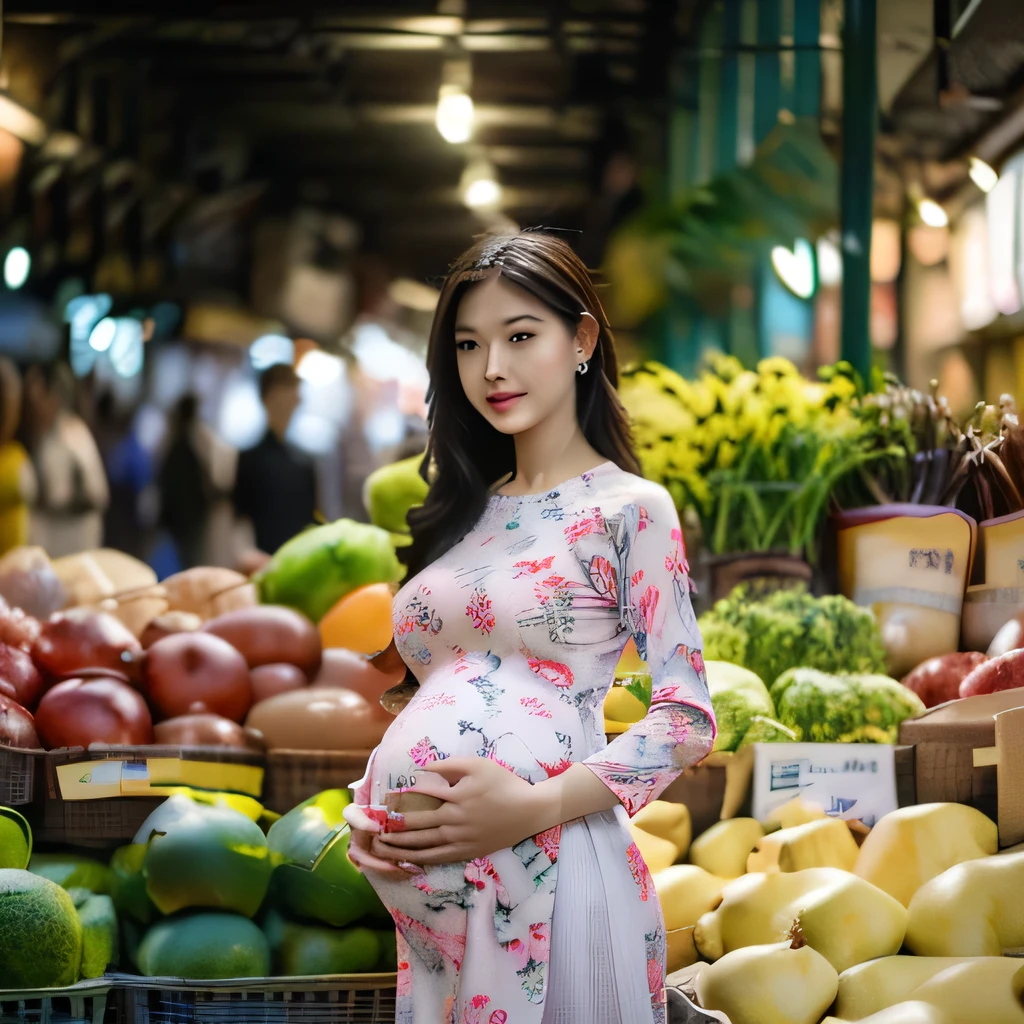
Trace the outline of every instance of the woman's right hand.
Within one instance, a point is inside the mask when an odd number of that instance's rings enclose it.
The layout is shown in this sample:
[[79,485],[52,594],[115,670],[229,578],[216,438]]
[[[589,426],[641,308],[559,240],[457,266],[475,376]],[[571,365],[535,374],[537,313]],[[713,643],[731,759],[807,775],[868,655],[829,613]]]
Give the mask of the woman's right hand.
[[350,826],[350,837],[348,849],[348,860],[362,873],[370,871],[388,881],[402,882],[407,881],[415,875],[422,874],[424,870],[409,863],[408,869],[395,862],[381,859],[370,852],[373,836],[381,833],[380,826],[357,805],[351,804],[343,809],[343,817]]

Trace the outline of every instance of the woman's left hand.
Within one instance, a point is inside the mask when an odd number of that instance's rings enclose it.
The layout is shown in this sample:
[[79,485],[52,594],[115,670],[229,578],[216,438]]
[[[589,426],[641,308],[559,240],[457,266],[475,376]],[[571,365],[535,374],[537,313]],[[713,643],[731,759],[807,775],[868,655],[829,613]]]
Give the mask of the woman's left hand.
[[557,821],[557,813],[547,806],[547,793],[542,784],[533,785],[492,760],[481,757],[448,758],[430,763],[417,771],[414,785],[403,792],[417,792],[446,801],[436,810],[408,812],[395,821],[385,834],[375,836],[371,845],[371,854],[382,859],[428,865],[464,862],[488,856],[543,831]]

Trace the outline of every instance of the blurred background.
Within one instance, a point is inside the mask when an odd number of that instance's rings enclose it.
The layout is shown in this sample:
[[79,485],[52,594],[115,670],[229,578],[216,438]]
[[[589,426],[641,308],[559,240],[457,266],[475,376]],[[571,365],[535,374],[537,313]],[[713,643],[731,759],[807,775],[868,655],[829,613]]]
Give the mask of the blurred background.
[[55,556],[104,543],[146,559],[162,576],[191,564],[235,565],[303,510],[265,510],[267,466],[284,465],[318,519],[367,519],[361,488],[372,470],[424,449],[425,346],[438,286],[449,262],[480,233],[542,225],[561,230],[598,274],[624,362],[653,359],[690,376],[710,352],[724,352],[747,364],[782,355],[807,373],[844,357],[865,377],[880,367],[925,390],[934,377],[955,412],[1007,391],[1024,392],[1024,5],[1018,0],[399,0],[269,3],[6,0],[0,54],[0,407],[0,491],[31,475],[32,538]]

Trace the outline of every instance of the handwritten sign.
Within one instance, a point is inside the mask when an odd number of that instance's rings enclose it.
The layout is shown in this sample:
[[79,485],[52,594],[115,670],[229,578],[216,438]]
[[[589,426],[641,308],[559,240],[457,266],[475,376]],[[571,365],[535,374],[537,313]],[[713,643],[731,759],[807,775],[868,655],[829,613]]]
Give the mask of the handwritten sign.
[[811,743],[779,743],[775,744],[755,744],[752,800],[754,817],[763,821],[778,807],[799,796],[804,802],[820,806],[827,815],[846,820],[861,820],[870,827],[882,816],[897,808],[894,748],[888,744]]

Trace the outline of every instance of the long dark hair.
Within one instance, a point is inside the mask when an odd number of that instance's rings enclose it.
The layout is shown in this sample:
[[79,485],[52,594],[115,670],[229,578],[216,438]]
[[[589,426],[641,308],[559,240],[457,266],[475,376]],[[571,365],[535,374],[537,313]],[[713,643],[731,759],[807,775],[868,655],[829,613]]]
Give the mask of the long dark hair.
[[626,472],[641,473],[633,446],[628,416],[617,395],[618,369],[612,334],[588,271],[571,247],[559,238],[533,230],[509,236],[490,236],[473,245],[452,265],[442,288],[430,335],[427,356],[430,383],[427,395],[428,444],[418,473],[431,485],[424,503],[407,514],[413,543],[397,550],[411,578],[457,543],[472,529],[485,508],[493,484],[516,468],[513,436],[498,431],[469,403],[458,373],[454,328],[458,307],[465,292],[493,269],[538,299],[562,319],[574,335],[584,310],[599,324],[599,339],[586,374],[576,377],[576,403],[578,423],[591,446]]

